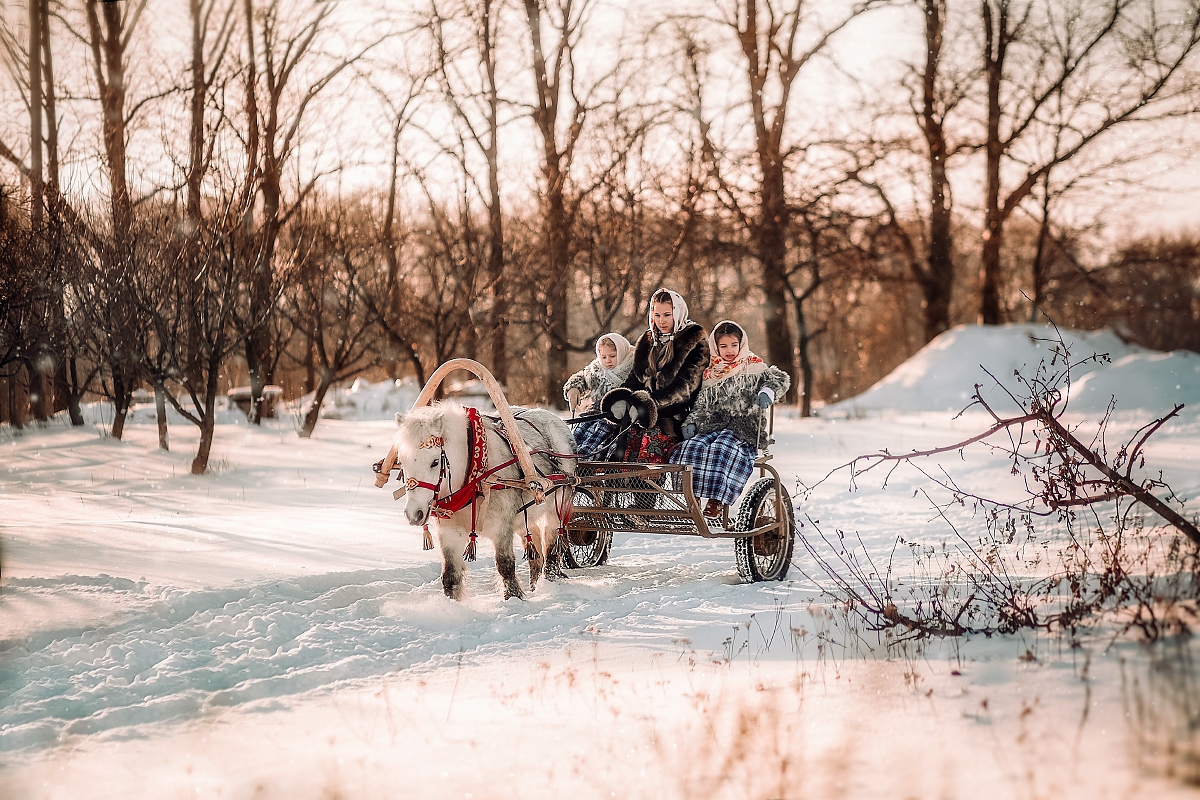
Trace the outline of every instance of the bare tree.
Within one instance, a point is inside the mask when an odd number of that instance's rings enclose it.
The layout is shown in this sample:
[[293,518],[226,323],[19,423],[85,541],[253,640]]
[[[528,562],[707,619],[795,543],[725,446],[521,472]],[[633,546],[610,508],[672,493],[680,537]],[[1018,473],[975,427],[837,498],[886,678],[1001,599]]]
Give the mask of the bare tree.
[[[1005,223],[1050,172],[1092,149],[1114,129],[1191,113],[1195,107],[1195,82],[1191,64],[1200,41],[1200,9],[1193,2],[1169,8],[1159,0],[1107,0],[1103,3],[1055,2],[1048,0],[982,0],[980,8],[983,36],[985,190],[984,194],[984,239],[981,257],[981,320],[991,325],[1004,320],[1000,286],[1001,262]],[[1034,143],[1054,138],[1054,147],[1037,148]],[[1015,183],[1006,187],[1004,179],[1008,171],[1016,175]]]
[[[705,146],[719,194],[748,234],[753,252],[760,264],[769,361],[787,369],[793,380],[789,395],[795,399],[798,389],[792,331],[788,321],[789,304],[806,289],[788,285],[788,238],[795,207],[788,197],[789,158],[795,154],[788,122],[793,90],[803,69],[824,51],[831,39],[860,15],[882,3],[875,0],[859,2],[830,22],[802,0],[778,4],[753,0],[726,0],[716,3],[719,24],[732,36],[738,47],[738,66],[745,79],[744,89],[754,141],[753,161],[754,175],[746,186],[739,186],[726,160],[731,158],[719,144],[710,140]],[[700,124],[707,135],[712,123],[701,116]]]
[[[165,397],[181,415],[200,429],[200,442],[191,466],[192,475],[207,472],[215,428],[216,408],[222,366],[239,345],[233,318],[241,272],[235,235],[230,232],[242,224],[240,218],[228,209],[219,218],[183,242],[176,242],[169,252],[166,288],[172,300],[164,306],[179,315],[179,320],[159,320],[159,336],[165,336],[169,330],[182,338],[176,350],[179,356],[177,380],[190,400],[190,408],[184,406],[171,391]],[[193,248],[193,236],[201,236],[201,247]]]
[[376,345],[374,320],[363,299],[363,289],[375,267],[374,233],[367,209],[345,207],[329,201],[329,212],[303,211],[293,234],[298,239],[297,274],[284,301],[284,315],[306,339],[308,353],[315,357],[316,385],[312,402],[306,411],[299,434],[303,438],[309,438],[316,427],[324,398],[331,385],[355,376],[379,362],[380,354]]
[[[925,63],[910,72],[911,110],[921,132],[924,145],[922,153],[928,180],[928,216],[924,253],[919,255],[911,240],[903,235],[903,225],[896,228],[907,251],[911,271],[922,292],[924,300],[925,340],[929,341],[951,327],[950,306],[955,280],[952,199],[948,170],[950,159],[967,149],[962,144],[953,144],[948,140],[947,119],[962,102],[971,83],[971,74],[956,74],[947,64],[945,49],[949,10],[947,0],[916,0],[924,14]],[[895,221],[894,208],[888,203],[891,218]]]
[[106,364],[107,386],[114,404],[113,436],[120,439],[138,376],[144,320],[138,318],[138,308],[130,289],[129,277],[135,268],[128,245],[134,237],[134,202],[129,183],[128,148],[130,124],[154,95],[145,96],[131,106],[127,104],[128,88],[128,56],[132,39],[147,3],[141,0],[121,8],[115,4],[90,2],[85,5],[86,32],[83,37],[89,50],[92,76],[98,91],[101,141],[109,195],[106,231],[94,237],[98,258],[92,261],[91,285],[88,289],[95,304],[91,310],[98,334],[93,340],[96,358]]
[[[473,181],[477,187],[488,216],[488,277],[491,305],[488,329],[491,371],[502,386],[508,382],[508,330],[510,323],[510,291],[506,271],[506,247],[499,167],[501,111],[498,71],[498,44],[503,6],[502,0],[481,0],[477,3],[465,3],[453,14],[469,27],[470,41],[461,55],[448,41],[446,30],[448,20],[435,0],[431,7],[430,29],[435,45],[436,70],[444,98],[454,113],[462,138],[473,146],[483,158],[486,168],[486,181]],[[457,66],[459,58],[478,65],[478,76],[470,78]]]
[[[252,224],[255,197],[262,196],[260,221],[245,244],[247,279],[246,313],[241,322],[252,393],[250,420],[260,422],[262,388],[273,380],[275,367],[284,350],[280,340],[287,336],[268,301],[281,293],[274,256],[280,233],[322,177],[318,172],[301,179],[293,197],[285,198],[283,188],[285,172],[297,152],[312,103],[344,72],[383,38],[344,57],[322,60],[318,47],[327,33],[334,4],[318,3],[297,14],[288,2],[268,0],[256,11],[253,0],[243,0],[246,52],[245,93],[247,134],[245,139],[247,178],[242,211],[248,229]],[[305,83],[304,67],[310,67],[316,74]]]
[[63,303],[63,288],[69,284],[70,246],[64,238],[64,218],[74,214],[59,195],[60,173],[57,98],[52,42],[50,5],[48,0],[31,0],[28,5],[28,38],[24,46],[12,31],[0,25],[0,54],[14,83],[23,96],[29,119],[29,164],[25,163],[7,146],[0,141],[0,155],[14,165],[30,184],[29,223],[35,237],[29,242],[43,263],[39,280],[52,288],[55,298],[48,298],[43,307],[49,318],[39,328],[48,338],[33,347],[40,355],[32,361],[38,368],[30,374],[35,400],[33,411],[36,419],[45,420],[51,412],[67,408],[73,425],[83,425],[79,401],[87,387],[77,381],[78,372]]
[[[433,366],[457,355],[475,356],[477,342],[472,310],[488,290],[488,272],[487,234],[476,225],[464,187],[457,192],[457,204],[439,201],[428,177],[419,170],[412,171],[425,198],[425,214],[421,219],[424,229],[409,233],[409,263],[402,281],[414,298],[407,304],[406,315],[424,331],[423,340],[430,345]],[[469,180],[464,172],[457,177],[464,183]]]
[[411,296],[404,281],[405,271],[401,263],[402,251],[406,243],[407,229],[402,225],[398,225],[400,184],[403,168],[407,167],[402,148],[404,134],[412,122],[412,117],[428,77],[425,71],[408,71],[405,91],[398,91],[373,87],[385,109],[388,134],[388,177],[383,214],[377,237],[386,271],[363,283],[360,288],[361,299],[390,349],[411,366],[418,381],[424,384],[425,372],[417,345],[421,332],[419,325],[408,312]]
[[[847,470],[852,490],[864,476],[876,470],[885,485],[902,465],[915,470],[928,487],[918,487],[957,540],[952,546],[930,547],[898,537],[897,545],[912,546],[917,567],[927,571],[916,580],[896,580],[891,557],[880,565],[861,541],[824,534],[815,520],[808,519],[810,534],[800,538],[816,566],[814,578],[876,632],[892,629],[911,637],[1006,633],[1029,628],[1073,630],[1107,613],[1152,639],[1177,627],[1165,613],[1178,601],[1196,601],[1195,569],[1200,530],[1159,470],[1147,467],[1146,443],[1184,408],[1181,404],[1141,426],[1122,443],[1110,448],[1107,433],[1116,398],[1088,432],[1064,419],[1070,402],[1071,376],[1087,363],[1108,361],[1107,354],[1075,355],[1060,335],[1047,341],[1052,353],[1032,370],[1015,372],[1010,386],[989,372],[990,383],[1016,410],[1001,414],[976,383],[972,402],[991,417],[988,427],[953,444],[901,453],[887,451],[859,456],[826,476]],[[927,459],[983,448],[1004,459],[1025,490],[998,500],[994,488],[972,489],[943,467]],[[1137,507],[1150,510],[1174,530],[1159,529],[1153,537],[1129,536]],[[949,516],[958,507],[982,516],[983,524],[966,536]],[[1146,538],[1167,539],[1166,558],[1148,556]],[[1030,559],[1021,550],[1040,540],[1054,545]],[[1043,518],[1060,530],[1036,527]],[[1169,541],[1177,534],[1191,542]]]
[[590,0],[523,0],[530,50],[530,70],[534,86],[533,122],[539,138],[541,177],[540,195],[541,227],[544,268],[537,273],[539,305],[544,309],[544,327],[549,340],[545,395],[548,402],[563,405],[561,387],[568,376],[568,322],[574,273],[572,261],[572,231],[574,206],[569,195],[570,176],[578,147],[590,113],[594,110],[596,83],[586,89],[576,70],[576,49],[583,31],[583,21],[591,4]]

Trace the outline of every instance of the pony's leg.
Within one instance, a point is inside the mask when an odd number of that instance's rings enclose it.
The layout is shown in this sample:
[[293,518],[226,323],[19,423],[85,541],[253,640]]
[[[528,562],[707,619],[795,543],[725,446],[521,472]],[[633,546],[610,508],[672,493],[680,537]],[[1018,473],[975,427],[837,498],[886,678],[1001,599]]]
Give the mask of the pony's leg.
[[540,539],[541,547],[541,552],[545,554],[543,561],[543,569],[546,579],[550,581],[554,581],[567,577],[562,565],[563,557],[558,539],[559,517],[551,506],[551,501],[548,497],[546,507],[534,523],[538,532],[534,533],[535,541]]
[[453,600],[462,600],[464,593],[464,585],[465,565],[463,553],[467,537],[464,533],[452,528],[441,527],[438,531],[438,537],[441,547],[443,558],[442,584],[445,595]]
[[[535,590],[538,581],[542,574],[546,558],[546,552],[540,540],[540,534],[533,536],[533,547],[538,557],[534,558],[528,560],[530,587],[531,591]],[[524,539],[525,531],[523,526],[517,533]],[[530,533],[533,533],[534,523],[530,524]]]
[[516,575],[516,564],[514,552],[513,537],[511,530],[505,525],[497,534],[488,537],[494,541],[497,571],[503,583],[505,600],[514,597],[521,599],[525,597]]

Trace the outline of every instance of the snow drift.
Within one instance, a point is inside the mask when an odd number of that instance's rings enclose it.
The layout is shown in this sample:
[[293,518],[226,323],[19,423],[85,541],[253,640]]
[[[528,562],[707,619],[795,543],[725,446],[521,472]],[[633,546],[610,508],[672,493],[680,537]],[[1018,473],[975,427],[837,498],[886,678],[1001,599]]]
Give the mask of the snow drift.
[[[940,335],[864,393],[829,406],[819,412],[823,416],[850,416],[887,410],[906,412],[956,412],[970,404],[975,384],[981,384],[982,397],[999,409],[1010,409],[1013,404],[988,373],[1013,388],[1015,370],[1031,376],[1040,361],[1051,359],[1057,333],[1053,327],[1030,324],[1014,324],[1002,326],[962,325]],[[1200,404],[1200,355],[1188,351],[1158,352],[1124,342],[1110,330],[1090,332],[1064,329],[1060,331],[1075,363],[1095,354],[1107,355],[1112,362],[1092,361],[1073,370],[1069,409],[1082,413],[1103,412],[1115,394],[1117,410],[1143,410],[1155,414],[1170,410],[1175,403]]]

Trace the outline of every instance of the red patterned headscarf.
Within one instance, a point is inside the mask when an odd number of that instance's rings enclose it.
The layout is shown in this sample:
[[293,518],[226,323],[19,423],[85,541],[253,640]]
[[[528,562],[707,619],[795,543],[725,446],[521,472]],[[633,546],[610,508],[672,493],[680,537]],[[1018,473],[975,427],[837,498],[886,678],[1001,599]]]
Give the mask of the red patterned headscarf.
[[[703,386],[709,386],[739,375],[757,375],[765,371],[767,367],[764,361],[751,351],[748,341],[748,336],[744,328],[732,320],[725,320],[715,325],[708,338],[712,360],[703,375]],[[729,362],[718,354],[716,331],[727,323],[734,325],[740,332],[740,346],[734,361]]]

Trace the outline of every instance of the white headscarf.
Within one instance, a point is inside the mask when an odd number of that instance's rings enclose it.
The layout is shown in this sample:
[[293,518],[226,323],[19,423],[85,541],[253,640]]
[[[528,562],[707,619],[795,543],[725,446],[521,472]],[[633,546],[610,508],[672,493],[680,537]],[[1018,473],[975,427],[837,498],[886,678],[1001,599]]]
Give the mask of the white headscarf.
[[[647,321],[655,343],[671,341],[676,333],[691,321],[688,317],[688,307],[686,302],[680,294],[672,290],[661,288],[652,293],[648,311]],[[673,311],[673,328],[671,334],[662,334],[654,323],[653,316],[654,297],[658,296],[662,291],[670,294]]]
[[[723,320],[715,325],[708,338],[711,356],[710,366],[703,373],[703,386],[710,386],[739,375],[759,375],[767,369],[765,362],[750,350],[747,333],[741,325],[731,320]],[[716,331],[727,323],[734,325],[741,333],[740,346],[735,360],[731,363],[722,358],[718,352]]]
[[[632,346],[624,336],[619,333],[611,332],[598,338],[595,347],[597,357],[595,363],[596,369],[608,379],[614,387],[623,384],[625,376],[617,374],[621,371],[621,366],[632,353]],[[600,345],[610,341],[617,351],[617,363],[612,371],[605,367],[600,359]]]

